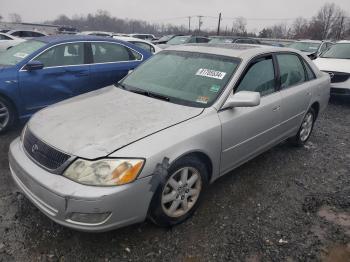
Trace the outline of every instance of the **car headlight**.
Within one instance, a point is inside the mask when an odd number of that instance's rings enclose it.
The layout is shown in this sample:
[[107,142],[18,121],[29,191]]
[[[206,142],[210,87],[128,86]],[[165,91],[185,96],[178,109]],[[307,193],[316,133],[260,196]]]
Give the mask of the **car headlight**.
[[87,185],[102,186],[114,186],[121,185],[133,182],[136,179],[142,168],[145,160],[139,159],[103,159],[94,161],[90,161],[81,159],[78,159],[70,165],[63,175],[68,178],[76,182]]

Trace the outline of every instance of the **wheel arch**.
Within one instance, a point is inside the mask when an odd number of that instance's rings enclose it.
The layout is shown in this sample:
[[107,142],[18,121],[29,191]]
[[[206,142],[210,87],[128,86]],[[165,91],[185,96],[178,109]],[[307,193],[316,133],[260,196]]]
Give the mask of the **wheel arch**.
[[316,101],[312,103],[310,108],[312,108],[315,112],[316,116],[315,114],[315,120],[317,119],[319,114],[320,108],[320,103],[317,101]]
[[10,103],[14,110],[16,119],[20,118],[19,117],[18,109],[16,105],[16,104],[13,99],[12,99],[7,95],[0,91],[0,97],[4,99]]
[[208,172],[208,182],[210,183],[212,179],[213,175],[213,164],[211,158],[204,152],[199,150],[195,150],[193,151],[187,152],[179,156],[172,161],[170,162],[170,166],[174,164],[176,162],[186,157],[195,157],[197,158],[205,165]]

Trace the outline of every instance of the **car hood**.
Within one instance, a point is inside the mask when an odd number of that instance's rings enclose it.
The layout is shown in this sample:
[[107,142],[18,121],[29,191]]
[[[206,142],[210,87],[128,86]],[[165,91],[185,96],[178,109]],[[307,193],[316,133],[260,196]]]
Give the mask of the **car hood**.
[[350,73],[350,59],[344,59],[324,58],[317,58],[314,62],[318,68],[322,71],[328,71],[337,72]]
[[[179,105],[137,94],[111,86],[106,88],[73,98],[49,107],[36,113],[31,119],[28,124],[28,128],[40,139],[50,145],[68,154],[90,159],[106,156],[123,147],[138,140],[201,114],[203,109]],[[139,157],[136,151],[134,157]]]

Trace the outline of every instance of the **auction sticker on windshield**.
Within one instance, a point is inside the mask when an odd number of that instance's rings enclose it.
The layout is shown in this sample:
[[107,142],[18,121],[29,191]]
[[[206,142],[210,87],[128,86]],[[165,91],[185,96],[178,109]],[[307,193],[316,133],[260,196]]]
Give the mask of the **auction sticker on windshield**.
[[207,96],[199,96],[196,100],[196,102],[204,104],[207,104],[209,99],[209,97]]
[[221,80],[225,77],[226,73],[227,72],[222,72],[209,69],[205,69],[201,68],[196,72],[196,75],[201,76],[212,78],[219,79]]
[[15,53],[14,56],[18,58],[22,58],[23,59],[28,56],[28,54],[21,52],[17,52],[19,53]]

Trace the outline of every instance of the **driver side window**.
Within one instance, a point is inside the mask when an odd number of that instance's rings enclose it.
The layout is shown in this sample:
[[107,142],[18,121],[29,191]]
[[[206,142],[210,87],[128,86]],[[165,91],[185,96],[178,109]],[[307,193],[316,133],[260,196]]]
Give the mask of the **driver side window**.
[[80,42],[78,43],[62,44],[51,48],[40,55],[34,59],[43,63],[45,68],[46,67],[66,66],[73,65],[79,65],[84,64],[84,44]]
[[276,92],[276,84],[274,67],[273,60],[272,56],[267,56],[265,57],[261,57],[256,60],[250,65],[248,70],[241,81],[236,89],[236,93],[240,91],[248,91],[259,92],[261,96],[264,96]]

